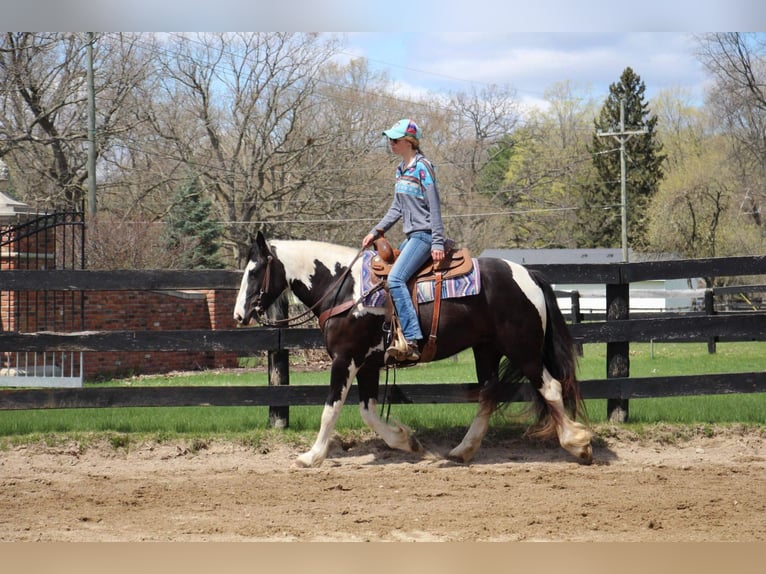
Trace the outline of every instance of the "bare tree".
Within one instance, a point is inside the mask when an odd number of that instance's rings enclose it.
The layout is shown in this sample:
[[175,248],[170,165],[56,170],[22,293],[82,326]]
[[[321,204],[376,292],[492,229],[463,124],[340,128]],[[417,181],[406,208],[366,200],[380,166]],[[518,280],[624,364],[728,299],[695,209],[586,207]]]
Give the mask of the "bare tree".
[[399,116],[390,116],[390,110],[398,105],[389,95],[391,88],[387,75],[372,72],[364,59],[356,59],[345,65],[328,64],[322,71],[315,98],[317,112],[301,119],[300,129],[307,133],[319,132],[329,136],[330,141],[304,155],[296,167],[312,175],[311,187],[297,201],[303,204],[300,211],[304,220],[301,226],[302,235],[350,245],[357,245],[368,230],[379,218],[388,203],[393,186],[391,157],[381,132]]
[[258,227],[266,228],[271,235],[288,236],[299,233],[288,223],[300,217],[310,218],[326,215],[331,189],[321,178],[322,169],[332,161],[344,160],[337,152],[352,145],[343,143],[348,135],[326,121],[322,99],[317,96],[321,69],[338,48],[336,42],[310,34],[269,33],[173,35],[165,53],[161,53],[162,78],[151,116],[151,123],[158,136],[158,155],[172,154],[185,170],[200,177],[213,200],[216,217],[226,223],[226,236],[238,259],[249,246],[249,238]]
[[[753,203],[752,213],[760,215],[760,207],[766,200],[764,185],[766,178],[766,42],[762,35],[753,33],[714,33],[699,36],[699,56],[714,79],[714,85],[708,96],[710,106],[723,128],[733,139],[732,155],[741,167],[740,176],[742,180],[743,196]],[[759,183],[752,185],[754,175]]]
[[[80,33],[8,33],[0,38],[0,155],[11,165],[14,191],[22,198],[41,207],[79,206],[84,193],[84,183],[87,179],[87,126],[86,49],[87,35]],[[115,134],[123,134],[132,128],[125,113],[136,88],[147,76],[146,60],[141,56],[136,35],[114,34],[108,36],[96,35],[94,50],[95,94],[98,101],[97,132],[99,157],[108,150]]]
[[498,210],[498,205],[481,192],[481,173],[492,161],[492,148],[514,131],[521,118],[514,92],[509,86],[492,85],[467,92],[453,93],[446,104],[434,103],[432,109],[433,138],[435,145],[434,159],[440,167],[438,172],[447,231],[457,241],[475,250],[496,245],[505,235],[503,230],[507,227],[507,220],[492,213]]
[[520,119],[520,114],[514,90],[507,86],[492,85],[479,90],[475,89],[469,93],[455,93],[449,102],[450,120],[451,146],[445,153],[449,162],[460,167],[462,179],[454,182],[459,189],[470,197],[477,191],[476,186],[479,173],[489,161],[488,150],[502,138],[513,132]]

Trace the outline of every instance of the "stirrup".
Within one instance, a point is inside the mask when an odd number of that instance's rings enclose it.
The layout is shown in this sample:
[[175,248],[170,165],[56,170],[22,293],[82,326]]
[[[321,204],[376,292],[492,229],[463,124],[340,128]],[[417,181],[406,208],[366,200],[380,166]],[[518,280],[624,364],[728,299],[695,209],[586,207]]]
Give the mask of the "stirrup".
[[412,343],[407,345],[404,351],[392,345],[386,351],[386,364],[388,364],[390,359],[396,362],[409,363],[414,363],[419,361],[421,357],[420,352],[416,343]]
[[[389,364],[389,359],[398,362],[412,360],[405,358],[411,355],[411,350],[408,343],[403,334],[401,325],[395,313],[391,317],[391,326],[392,340],[385,352],[384,359],[384,364]],[[417,360],[419,359],[419,352]]]

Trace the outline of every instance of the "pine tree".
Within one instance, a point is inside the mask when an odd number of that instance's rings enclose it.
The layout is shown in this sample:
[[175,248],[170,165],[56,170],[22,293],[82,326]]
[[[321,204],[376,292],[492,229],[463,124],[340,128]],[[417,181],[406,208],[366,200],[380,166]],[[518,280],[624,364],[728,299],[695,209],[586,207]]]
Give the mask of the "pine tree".
[[582,191],[583,202],[580,210],[578,243],[580,247],[619,247],[621,243],[621,175],[619,143],[615,138],[600,136],[599,132],[606,133],[620,130],[620,102],[624,99],[624,118],[626,131],[645,129],[646,133],[628,138],[625,144],[626,162],[627,220],[628,246],[639,251],[646,247],[647,213],[649,204],[663,176],[662,163],[665,158],[656,131],[657,117],[651,115],[644,97],[645,85],[629,66],[623,72],[619,82],[610,85],[610,92],[598,116],[594,121],[596,130],[589,150],[598,179],[586,185]]
[[[493,197],[501,195],[505,187],[505,180],[513,155],[515,141],[508,135],[502,138],[488,149],[488,155],[489,159],[483,166],[478,175],[477,186],[481,192]],[[513,199],[504,197],[507,203],[511,203]]]
[[202,198],[200,182],[195,177],[184,187],[177,191],[166,219],[165,241],[168,248],[179,253],[178,268],[185,269],[217,269],[225,267],[219,256],[219,246],[218,242],[222,232],[222,225],[210,219],[211,201]]

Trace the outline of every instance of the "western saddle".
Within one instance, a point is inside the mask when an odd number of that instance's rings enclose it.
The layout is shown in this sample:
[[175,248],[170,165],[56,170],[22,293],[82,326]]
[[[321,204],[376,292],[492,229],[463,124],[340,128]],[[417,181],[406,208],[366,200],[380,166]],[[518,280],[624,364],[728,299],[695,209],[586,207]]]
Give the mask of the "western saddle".
[[[437,263],[430,259],[410,278],[407,283],[417,314],[419,315],[417,292],[417,284],[421,282],[434,281],[434,305],[430,332],[426,343],[422,351],[419,362],[429,362],[435,357],[440,308],[442,296],[442,282],[446,279],[457,277],[470,273],[474,267],[470,252],[467,248],[456,248],[453,241],[448,241],[445,247],[445,256],[443,260]],[[373,285],[383,282],[383,288],[387,291],[387,279],[391,268],[399,254],[399,249],[393,249],[390,243],[381,232],[374,241],[374,247],[377,254],[371,261],[371,273]],[[407,343],[402,333],[390,296],[387,303],[393,329],[392,344],[398,349],[405,351]]]

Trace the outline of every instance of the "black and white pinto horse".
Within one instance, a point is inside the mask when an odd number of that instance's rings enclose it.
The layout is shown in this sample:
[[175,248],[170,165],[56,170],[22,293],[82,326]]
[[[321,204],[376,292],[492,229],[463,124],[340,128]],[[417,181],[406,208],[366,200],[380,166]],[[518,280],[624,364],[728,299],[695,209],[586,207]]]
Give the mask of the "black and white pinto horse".
[[[475,455],[488,428],[490,417],[499,404],[497,397],[509,383],[509,373],[519,371],[533,384],[539,437],[558,437],[560,445],[581,462],[592,462],[591,435],[586,426],[576,420],[582,404],[575,372],[576,360],[571,337],[550,285],[539,275],[518,264],[497,258],[479,258],[477,262],[481,276],[481,292],[467,297],[442,300],[435,360],[449,357],[469,347],[473,349],[476,373],[481,387],[478,412],[461,443],[449,453],[450,458],[468,463]],[[383,366],[386,346],[384,308],[363,306],[360,288],[361,259],[356,249],[321,242],[297,240],[275,240],[268,243],[259,231],[250,251],[234,310],[234,320],[245,325],[265,311],[288,289],[318,317],[322,315],[322,332],[331,360],[330,389],[321,418],[320,430],[312,448],[297,458],[297,464],[306,467],[320,466],[326,457],[336,422],[354,378],[358,384],[361,417],[390,447],[410,452],[421,451],[422,447],[409,429],[394,421],[393,425],[383,421],[376,412],[380,370]],[[420,321],[427,338],[430,330],[433,303],[419,304]]]

